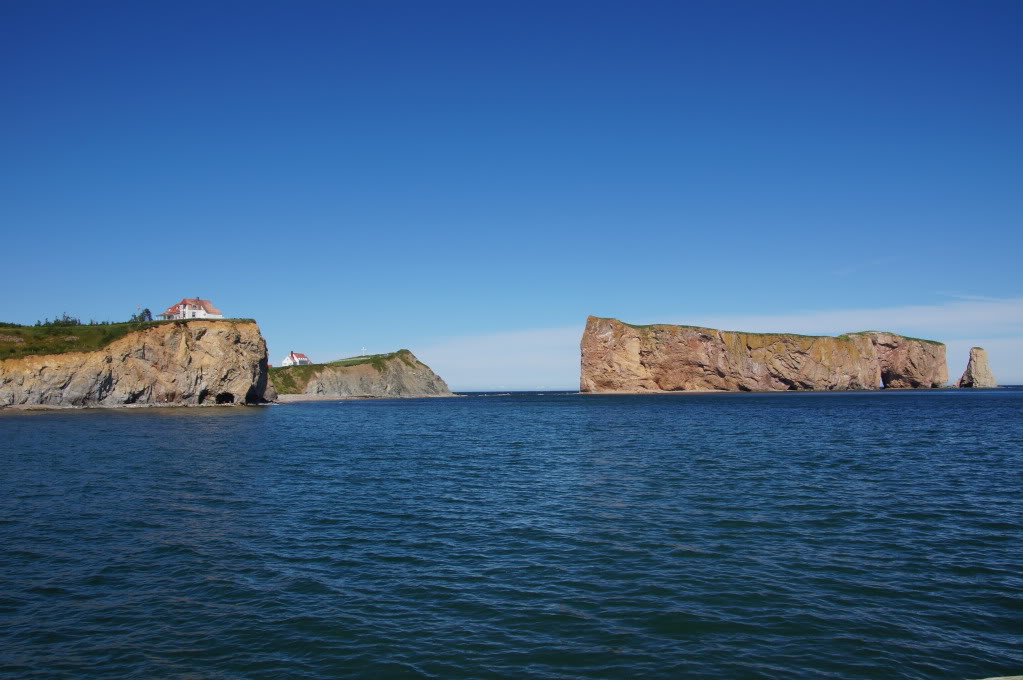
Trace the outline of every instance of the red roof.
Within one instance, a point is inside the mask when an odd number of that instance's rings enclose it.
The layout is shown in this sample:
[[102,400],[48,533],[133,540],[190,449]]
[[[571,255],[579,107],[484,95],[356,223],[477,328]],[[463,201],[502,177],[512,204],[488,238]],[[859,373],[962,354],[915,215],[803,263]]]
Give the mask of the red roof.
[[305,355],[301,353],[296,353],[292,351],[290,354],[293,359],[304,359],[308,360],[309,358]]
[[205,310],[207,314],[220,315],[222,314],[221,310],[213,306],[212,301],[196,298],[185,298],[178,303],[168,308],[163,314],[168,315],[177,314],[181,312],[183,307],[188,306]]

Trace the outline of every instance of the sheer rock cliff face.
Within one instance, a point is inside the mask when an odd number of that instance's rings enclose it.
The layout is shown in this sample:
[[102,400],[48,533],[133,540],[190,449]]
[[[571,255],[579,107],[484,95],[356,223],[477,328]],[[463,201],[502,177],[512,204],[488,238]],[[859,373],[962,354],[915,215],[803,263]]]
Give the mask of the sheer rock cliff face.
[[883,383],[886,387],[941,387],[948,381],[944,344],[912,339],[888,333],[867,332],[835,337],[745,333],[674,325],[632,326],[619,321],[590,316],[581,343],[581,392],[841,390],[877,388]]
[[970,351],[969,361],[965,371],[956,386],[962,388],[996,388],[998,384],[989,367],[987,351],[982,348],[973,346]]
[[870,336],[875,346],[883,385],[888,388],[930,388],[943,387],[948,381],[946,354],[945,345],[937,342],[908,338],[895,334],[884,332],[869,332],[856,335]]
[[390,355],[385,355],[377,360],[354,365],[343,365],[321,364],[274,369],[272,377],[280,394],[307,394],[328,397],[408,397],[453,396],[444,380],[407,350],[401,350]]
[[32,356],[0,361],[0,406],[34,405],[47,406],[111,407],[130,405],[186,406],[220,404],[256,404],[277,398],[268,381],[266,344],[256,323],[246,322],[193,320],[164,324],[129,334],[96,351]]

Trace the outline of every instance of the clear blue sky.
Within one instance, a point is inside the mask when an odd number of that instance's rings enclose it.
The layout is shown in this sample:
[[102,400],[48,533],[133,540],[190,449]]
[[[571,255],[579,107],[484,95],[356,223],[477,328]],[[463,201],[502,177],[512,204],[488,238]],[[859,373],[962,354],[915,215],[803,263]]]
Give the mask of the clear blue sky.
[[24,323],[66,312],[84,317],[124,319],[139,306],[161,309],[185,296],[209,297],[229,315],[258,318],[276,363],[291,348],[321,359],[405,347],[436,358],[458,388],[568,386],[577,372],[521,357],[513,380],[499,368],[457,366],[460,346],[498,347],[485,338],[580,327],[587,314],[666,322],[859,310],[939,309],[977,297],[1009,301],[1007,322],[934,333],[1009,342],[1003,370],[1023,382],[1023,363],[1007,364],[1011,347],[1023,350],[1023,267],[1023,3],[1017,2],[259,2],[3,2],[0,6],[0,207],[5,287],[0,319]]

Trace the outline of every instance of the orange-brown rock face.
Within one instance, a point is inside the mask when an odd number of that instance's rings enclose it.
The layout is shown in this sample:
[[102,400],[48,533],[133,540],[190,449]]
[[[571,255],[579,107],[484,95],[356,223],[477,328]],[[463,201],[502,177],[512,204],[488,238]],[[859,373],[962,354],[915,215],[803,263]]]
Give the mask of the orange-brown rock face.
[[943,345],[885,333],[864,332],[837,337],[732,332],[706,328],[670,325],[633,326],[616,320],[590,316],[581,343],[581,392],[842,390],[878,388],[882,383],[892,387],[938,387],[948,378]]
[[990,369],[986,350],[979,347],[971,348],[967,367],[957,384],[959,388],[996,388],[998,384]]
[[876,347],[881,375],[881,380],[885,387],[894,388],[935,388],[944,386],[948,381],[946,354],[945,344],[930,341],[910,338],[886,332],[867,332],[856,334],[871,337]]
[[251,322],[193,320],[163,324],[129,334],[96,351],[28,356],[0,361],[0,406],[38,405],[48,406],[193,405],[259,403],[276,398],[276,394],[268,383],[266,345],[257,325]]

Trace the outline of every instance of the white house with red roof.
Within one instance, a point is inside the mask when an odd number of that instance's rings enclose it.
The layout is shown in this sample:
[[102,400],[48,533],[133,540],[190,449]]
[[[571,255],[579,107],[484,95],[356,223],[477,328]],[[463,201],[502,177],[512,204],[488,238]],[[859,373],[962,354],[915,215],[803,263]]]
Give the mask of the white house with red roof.
[[211,301],[198,298],[186,298],[178,303],[170,307],[158,316],[168,320],[175,319],[220,319],[224,318],[221,310],[212,305]]
[[281,366],[306,365],[310,365],[314,363],[304,354],[291,351],[284,359]]

